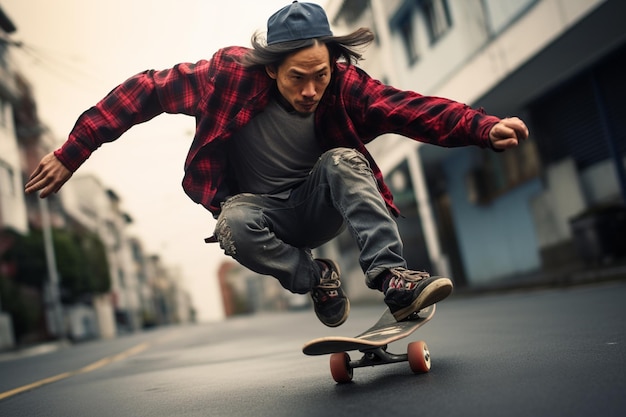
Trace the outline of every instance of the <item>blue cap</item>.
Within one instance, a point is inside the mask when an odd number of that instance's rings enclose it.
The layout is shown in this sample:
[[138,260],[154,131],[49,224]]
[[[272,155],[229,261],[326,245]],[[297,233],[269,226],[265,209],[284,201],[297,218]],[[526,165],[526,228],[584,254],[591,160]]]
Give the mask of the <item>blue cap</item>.
[[309,39],[333,35],[330,29],[328,19],[325,12],[322,7],[316,4],[308,3],[301,3],[294,1],[291,5],[284,7],[275,13],[268,19],[267,26],[267,45],[278,43],[299,40]]

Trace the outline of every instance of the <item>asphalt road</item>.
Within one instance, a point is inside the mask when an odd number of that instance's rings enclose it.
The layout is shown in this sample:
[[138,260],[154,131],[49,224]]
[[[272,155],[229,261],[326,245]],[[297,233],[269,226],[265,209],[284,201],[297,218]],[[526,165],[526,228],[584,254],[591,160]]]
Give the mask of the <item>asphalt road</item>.
[[83,343],[32,356],[0,355],[0,417],[25,416],[261,416],[466,416],[626,416],[626,282],[572,288],[467,296],[455,295],[440,304],[433,320],[409,338],[391,345],[389,350],[401,352],[409,341],[425,339],[432,353],[432,370],[429,374],[413,375],[407,363],[356,369],[353,383],[338,385],[331,379],[327,356],[307,357],[300,350],[306,340],[327,335],[356,335],[374,322],[382,311],[382,306],[353,308],[349,321],[338,329],[328,329],[318,323],[312,311],[243,317],[219,323],[167,328],[108,340]]

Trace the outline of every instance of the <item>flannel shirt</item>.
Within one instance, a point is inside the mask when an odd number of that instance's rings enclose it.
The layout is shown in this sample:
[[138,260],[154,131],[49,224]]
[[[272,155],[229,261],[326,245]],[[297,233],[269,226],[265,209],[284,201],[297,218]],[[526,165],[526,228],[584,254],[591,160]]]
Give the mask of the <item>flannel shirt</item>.
[[[242,47],[229,47],[217,51],[210,60],[179,64],[170,69],[145,71],[130,78],[111,91],[106,97],[79,117],[67,140],[54,154],[73,173],[103,143],[113,141],[134,125],[147,121],[162,113],[183,114],[195,117],[196,123],[195,135],[185,162],[185,171],[182,184],[187,195],[195,202],[201,204],[216,217],[220,211],[220,204],[226,197],[237,193],[232,176],[229,172],[226,144],[236,132],[264,109],[269,101],[275,81],[268,77],[263,68],[246,68],[237,61],[249,50]],[[392,194],[383,180],[383,174],[364,145],[384,133],[396,133],[422,142],[448,147],[475,145],[485,148],[490,146],[488,135],[491,127],[500,120],[463,104],[442,98],[423,96],[415,92],[399,90],[382,84],[354,65],[336,63],[331,81],[318,106],[315,116],[315,129],[322,151],[338,147],[355,148],[368,159],[382,195],[392,213],[397,216],[399,212],[393,203]]]

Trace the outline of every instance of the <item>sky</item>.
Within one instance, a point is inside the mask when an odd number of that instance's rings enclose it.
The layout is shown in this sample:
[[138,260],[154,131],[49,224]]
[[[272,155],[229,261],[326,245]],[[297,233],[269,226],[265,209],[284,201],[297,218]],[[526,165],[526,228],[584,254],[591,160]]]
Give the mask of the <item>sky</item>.
[[[24,44],[21,48],[14,47],[12,54],[20,70],[32,84],[40,118],[62,145],[79,115],[100,100],[114,87],[131,76],[147,69],[165,69],[181,62],[192,62],[209,57],[219,48],[232,45],[249,46],[252,33],[257,30],[265,31],[267,18],[292,0],[54,0],[0,0],[0,6],[18,28],[11,38]],[[113,190],[119,195],[123,209],[134,219],[130,232],[141,240],[149,253],[159,255],[165,264],[181,271],[184,287],[190,292],[200,321],[220,320],[223,314],[216,281],[217,267],[227,259],[217,244],[206,245],[202,239],[212,234],[215,222],[211,214],[186,196],[181,186],[184,160],[193,137],[194,121],[191,117],[179,115],[161,115],[149,122],[134,127],[112,144],[104,144],[74,175],[89,174],[97,176],[104,186]],[[307,0],[324,6],[325,1]]]

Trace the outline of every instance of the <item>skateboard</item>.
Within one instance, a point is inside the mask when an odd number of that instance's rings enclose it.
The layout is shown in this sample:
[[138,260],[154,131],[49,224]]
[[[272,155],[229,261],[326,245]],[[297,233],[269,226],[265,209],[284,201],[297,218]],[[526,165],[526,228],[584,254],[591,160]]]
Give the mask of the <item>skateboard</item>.
[[[353,369],[363,367],[408,361],[411,369],[415,373],[424,373],[429,372],[431,365],[430,353],[425,341],[409,342],[406,354],[394,354],[387,351],[388,344],[408,336],[431,319],[435,312],[436,306],[432,305],[398,323],[387,308],[378,321],[371,327],[362,333],[354,337],[331,336],[314,339],[306,343],[303,347],[303,353],[307,355],[321,355],[330,354],[330,368],[333,379],[338,383],[350,382],[353,378]],[[363,355],[361,359],[352,361],[347,351],[360,351]]]

